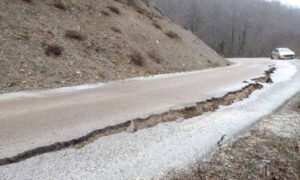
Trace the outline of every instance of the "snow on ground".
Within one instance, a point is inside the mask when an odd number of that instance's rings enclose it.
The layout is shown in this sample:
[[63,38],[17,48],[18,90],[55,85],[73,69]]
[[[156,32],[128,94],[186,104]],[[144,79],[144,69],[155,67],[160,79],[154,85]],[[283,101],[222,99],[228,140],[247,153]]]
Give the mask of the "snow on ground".
[[216,145],[218,140],[225,134],[227,140],[251,125],[260,118],[272,112],[288,99],[290,98],[300,90],[300,72],[295,70],[300,69],[300,61],[290,61],[288,62],[276,61],[276,67],[278,68],[272,77],[275,83],[271,85],[266,85],[262,90],[256,91],[251,95],[249,99],[236,103],[228,107],[222,107],[216,112],[182,121],[168,123],[164,123],[152,128],[139,130],[137,133],[123,133],[101,138],[95,142],[86,146],[81,149],[69,149],[53,153],[50,153],[35,157],[22,162],[0,167],[0,175],[1,179],[106,179],[149,179],[154,176],[157,178],[172,168],[186,167],[190,164],[195,162],[198,158],[210,152]]

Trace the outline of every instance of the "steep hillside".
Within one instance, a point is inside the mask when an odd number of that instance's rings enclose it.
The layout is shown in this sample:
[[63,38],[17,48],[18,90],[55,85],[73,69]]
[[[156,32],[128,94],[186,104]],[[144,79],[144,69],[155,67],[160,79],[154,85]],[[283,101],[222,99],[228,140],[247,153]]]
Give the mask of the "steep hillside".
[[67,0],[63,1],[55,0],[0,0],[0,93],[24,90],[52,88],[107,81],[139,76],[195,70],[211,67],[228,65],[227,61],[220,57],[201,40],[191,33],[180,26],[173,23],[165,16],[145,0]]

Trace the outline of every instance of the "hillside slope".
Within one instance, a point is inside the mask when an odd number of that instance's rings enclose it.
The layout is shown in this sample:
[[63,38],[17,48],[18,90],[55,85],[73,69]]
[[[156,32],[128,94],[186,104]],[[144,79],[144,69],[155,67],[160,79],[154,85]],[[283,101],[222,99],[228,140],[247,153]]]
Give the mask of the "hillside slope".
[[143,0],[70,0],[66,1],[52,0],[0,0],[0,93],[25,90],[53,88],[121,79],[132,77],[175,72],[197,70],[211,67],[224,66],[229,63],[219,56],[202,41],[193,34],[180,26],[173,23],[148,2]]

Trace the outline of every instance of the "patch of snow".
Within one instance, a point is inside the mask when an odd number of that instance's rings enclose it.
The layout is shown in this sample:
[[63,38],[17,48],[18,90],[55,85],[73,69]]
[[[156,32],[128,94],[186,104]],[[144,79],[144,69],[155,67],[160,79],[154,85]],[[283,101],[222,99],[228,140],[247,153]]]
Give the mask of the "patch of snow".
[[275,67],[277,67],[276,73],[272,74],[271,77],[273,79],[274,83],[277,83],[289,80],[297,71],[297,70],[296,66],[287,61],[278,61]]

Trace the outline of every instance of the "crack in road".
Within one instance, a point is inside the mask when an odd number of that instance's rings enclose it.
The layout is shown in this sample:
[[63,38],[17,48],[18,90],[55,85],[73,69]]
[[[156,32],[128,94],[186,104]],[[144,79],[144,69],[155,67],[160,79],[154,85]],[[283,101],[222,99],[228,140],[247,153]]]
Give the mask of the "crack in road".
[[12,157],[0,159],[0,166],[6,165],[19,162],[30,158],[36,156],[43,154],[57,151],[69,148],[81,148],[88,144],[92,143],[96,140],[104,136],[108,136],[114,134],[120,133],[125,131],[134,132],[140,129],[153,127],[160,123],[164,122],[168,122],[175,121],[179,119],[188,119],[194,117],[199,116],[206,112],[216,111],[220,106],[228,106],[232,104],[237,101],[240,101],[247,98],[255,91],[263,88],[263,85],[259,83],[273,83],[271,76],[277,68],[271,67],[269,70],[265,71],[265,76],[255,79],[251,79],[256,83],[251,83],[239,90],[230,92],[223,96],[218,98],[212,98],[205,101],[197,102],[193,105],[186,107],[169,111],[164,113],[152,115],[148,117],[144,118],[137,118],[117,125],[104,128],[93,131],[86,135],[78,138],[63,142],[59,142],[46,146],[36,148],[16,155]]

